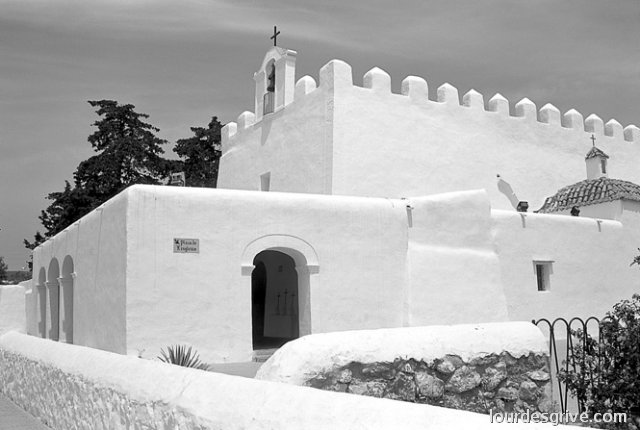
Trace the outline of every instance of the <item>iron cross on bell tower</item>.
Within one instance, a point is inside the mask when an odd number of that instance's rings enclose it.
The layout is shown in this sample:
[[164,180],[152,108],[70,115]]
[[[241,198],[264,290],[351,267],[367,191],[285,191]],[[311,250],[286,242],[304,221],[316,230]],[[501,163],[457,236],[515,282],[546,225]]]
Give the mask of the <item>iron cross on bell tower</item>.
[[273,36],[270,37],[271,40],[272,38],[274,42],[274,46],[277,46],[277,37],[280,33],[280,31],[277,31],[277,26],[274,26],[274,32]]

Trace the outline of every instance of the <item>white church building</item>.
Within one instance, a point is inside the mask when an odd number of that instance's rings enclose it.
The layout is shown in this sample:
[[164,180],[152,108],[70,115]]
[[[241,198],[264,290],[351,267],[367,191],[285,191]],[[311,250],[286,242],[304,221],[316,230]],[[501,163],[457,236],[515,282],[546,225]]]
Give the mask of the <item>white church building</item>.
[[[447,83],[439,87],[431,100],[426,80],[411,76],[402,81],[401,94],[392,94],[389,75],[376,67],[364,75],[361,86],[354,82],[350,65],[335,59],[320,69],[318,83],[310,76],[295,79],[296,52],[273,46],[255,74],[255,107],[224,127],[218,189],[133,185],[34,250],[34,279],[27,297],[28,334],[126,354],[155,357],[164,346],[178,343],[193,345],[207,362],[242,362],[304,334],[359,329],[602,315],[616,302],[640,291],[640,271],[629,265],[640,246],[640,186],[640,129],[569,110],[563,115],[550,103],[539,109],[527,98],[512,106],[499,94],[486,101],[473,89],[460,98],[457,89]],[[506,190],[496,175],[508,180],[518,197]],[[521,201],[528,201],[528,213],[513,208]]]

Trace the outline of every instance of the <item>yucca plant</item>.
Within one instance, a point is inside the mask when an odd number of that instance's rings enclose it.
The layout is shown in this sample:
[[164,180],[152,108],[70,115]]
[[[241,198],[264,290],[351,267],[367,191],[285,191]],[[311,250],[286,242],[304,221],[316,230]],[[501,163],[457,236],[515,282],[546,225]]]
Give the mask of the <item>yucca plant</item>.
[[203,370],[208,370],[208,365],[200,360],[198,353],[185,345],[177,345],[173,346],[168,346],[167,351],[161,350],[161,356],[157,357],[160,361],[181,366]]

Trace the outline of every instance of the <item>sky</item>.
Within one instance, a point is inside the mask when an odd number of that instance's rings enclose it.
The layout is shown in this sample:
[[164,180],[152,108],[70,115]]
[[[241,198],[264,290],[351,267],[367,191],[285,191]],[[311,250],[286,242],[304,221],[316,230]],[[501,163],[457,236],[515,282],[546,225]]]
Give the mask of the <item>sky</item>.
[[318,79],[318,70],[333,58],[344,60],[353,67],[354,83],[362,85],[362,75],[376,65],[391,74],[393,92],[399,92],[401,80],[409,74],[427,79],[433,99],[437,88],[446,81],[458,88],[460,96],[473,87],[487,99],[499,92],[513,104],[526,96],[540,107],[549,102],[564,112],[574,107],[585,116],[595,112],[605,121],[615,117],[623,126],[640,122],[640,0],[450,0],[340,1],[272,0],[268,2],[240,0],[174,1],[129,0],[0,0],[0,253],[13,271],[24,267],[29,254],[22,244],[24,238],[32,239],[37,230],[44,231],[37,217],[48,205],[47,194],[62,190],[80,162],[94,154],[86,138],[94,131],[92,124],[98,117],[86,101],[108,99],[135,105],[137,111],[149,115],[148,122],[161,129],[158,136],[167,140],[166,155],[171,155],[175,140],[190,136],[189,126],[205,126],[213,115],[224,123],[234,121],[242,111],[253,110],[254,74],[272,43],[273,25],[279,26],[278,45],[298,52],[296,78],[308,75]]

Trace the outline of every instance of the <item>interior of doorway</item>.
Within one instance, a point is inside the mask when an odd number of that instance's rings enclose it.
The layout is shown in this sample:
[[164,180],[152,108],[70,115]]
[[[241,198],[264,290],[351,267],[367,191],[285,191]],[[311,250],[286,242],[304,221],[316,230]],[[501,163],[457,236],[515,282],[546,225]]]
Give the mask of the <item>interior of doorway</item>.
[[299,314],[298,303],[299,297],[298,276],[294,259],[283,252],[272,250],[266,250],[257,254],[253,261],[254,267],[252,274],[252,333],[253,349],[258,350],[278,348],[290,341],[299,337]]

